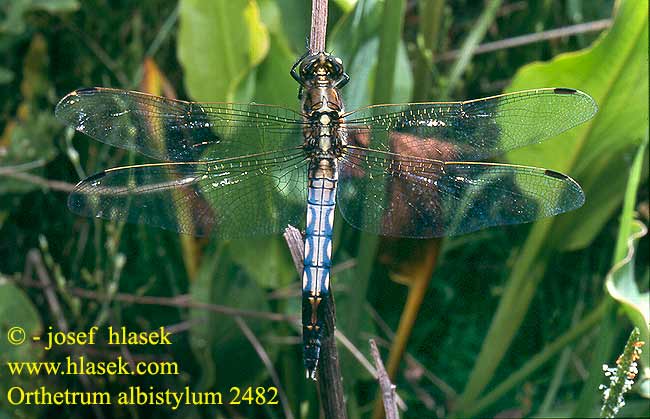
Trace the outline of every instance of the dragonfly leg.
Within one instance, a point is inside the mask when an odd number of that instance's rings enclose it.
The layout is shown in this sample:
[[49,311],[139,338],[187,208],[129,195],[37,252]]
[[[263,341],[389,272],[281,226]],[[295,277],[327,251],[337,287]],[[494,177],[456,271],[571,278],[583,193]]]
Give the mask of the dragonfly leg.
[[347,73],[343,72],[340,78],[335,82],[334,87],[339,89],[343,87],[350,81],[350,77],[349,76]]

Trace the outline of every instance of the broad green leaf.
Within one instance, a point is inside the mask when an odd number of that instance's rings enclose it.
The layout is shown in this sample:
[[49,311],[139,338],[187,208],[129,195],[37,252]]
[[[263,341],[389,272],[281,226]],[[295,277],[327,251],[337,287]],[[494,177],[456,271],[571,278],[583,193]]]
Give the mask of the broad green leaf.
[[515,151],[508,155],[509,160],[514,163],[544,167],[569,174],[579,182],[585,191],[586,203],[582,208],[559,217],[552,233],[556,237],[561,237],[561,248],[572,250],[583,248],[588,245],[621,203],[628,170],[621,170],[644,136],[648,125],[648,42],[648,0],[620,2],[613,27],[599,38],[590,48],[574,53],[563,54],[546,63],[536,63],[523,67],[517,74],[508,90],[513,91],[542,87],[570,87],[585,91],[593,97],[599,106],[599,111],[592,120],[549,141]]
[[[354,9],[341,19],[332,32],[330,45],[335,54],[342,58],[346,69],[352,80],[342,90],[347,110],[352,110],[375,103],[372,98],[378,66],[379,40],[378,34],[382,29],[382,21],[383,3],[376,0],[364,0],[357,3]],[[393,89],[390,95],[392,103],[407,102],[412,99],[413,83],[412,72],[404,43],[400,40],[397,45],[394,75]]]
[[[268,0],[260,3],[265,23],[269,26],[269,30],[277,36],[283,36],[287,41],[293,54],[298,53],[301,55],[306,49],[310,28],[311,10],[311,6],[310,2],[298,2],[291,0],[278,0],[274,1]],[[270,23],[265,17],[265,3],[269,5],[268,9],[275,9],[278,18],[274,20],[274,24]],[[294,57],[294,61],[298,57]]]
[[290,75],[289,72],[297,57],[291,51],[287,44],[287,40],[280,34],[271,33],[271,45],[269,53],[265,59],[256,70],[256,82],[255,91],[253,97],[255,102],[282,105],[297,110],[299,109],[299,102],[297,97],[298,85]]
[[[254,383],[265,371],[257,353],[235,322],[232,315],[215,313],[202,309],[192,309],[190,316],[193,325],[190,331],[190,344],[195,355],[203,367],[200,386],[203,390],[215,386],[219,388],[228,388],[232,385],[242,385]],[[248,275],[233,263],[233,250],[222,244],[217,244],[206,251],[196,279],[192,284],[190,291],[193,301],[210,304],[216,304],[241,309],[257,311],[269,311],[263,290],[252,281]],[[264,320],[243,318],[258,339],[263,340],[265,330],[271,330]],[[264,345],[272,359],[274,354],[274,346]]]
[[328,42],[328,48],[350,65],[349,61],[353,58],[360,47],[371,39],[377,37],[381,26],[381,21],[383,9],[383,3],[378,0],[360,0],[355,7],[339,20],[332,29]]
[[297,274],[285,242],[281,237],[257,237],[249,240],[235,240],[230,243],[232,258],[248,275],[252,279],[260,286],[266,288],[279,288],[297,280]]
[[334,1],[344,12],[348,12],[349,11],[356,5],[357,1],[358,0],[334,0]]
[[[629,174],[628,182],[625,192],[625,198],[621,217],[614,258],[614,264],[607,276],[605,285],[607,291],[620,305],[628,317],[638,329],[641,335],[641,341],[650,342],[650,292],[646,290],[650,284],[646,283],[641,285],[637,283],[635,271],[636,242],[647,233],[647,227],[639,221],[635,220],[635,213],[636,199],[642,174],[643,164],[646,158],[648,139],[647,135],[644,144],[638,149],[637,154]],[[646,380],[650,380],[650,351],[642,351],[641,360],[644,367],[644,376]],[[641,292],[640,288],[645,289],[645,292]]]
[[198,0],[181,0],[179,30],[177,47],[179,59],[184,69],[185,84],[190,95],[194,100],[205,101],[232,101],[239,85],[253,68],[266,56],[269,46],[268,30],[261,20],[258,6],[255,1],[209,2]]
[[[617,262],[607,275],[606,282],[606,288],[611,297],[618,301],[626,314],[634,324],[638,327],[641,334],[641,340],[645,342],[650,341],[650,291],[641,292],[635,278],[634,263],[636,251],[636,244],[640,238],[647,234],[647,227],[638,221],[633,224],[634,230],[626,241],[628,248],[625,257]],[[644,351],[644,359],[650,360],[647,356],[648,351]]]
[[[5,277],[0,274],[0,320],[0,359],[0,364],[2,368],[0,375],[0,392],[4,396],[0,401],[0,405],[6,405],[6,395],[9,388],[16,386],[27,388],[36,388],[43,383],[43,377],[34,376],[10,375],[5,362],[22,362],[39,361],[44,354],[43,345],[34,343],[32,337],[42,335],[43,326],[38,312],[32,302],[22,290],[14,285]],[[24,332],[25,341],[21,344],[15,345],[9,343],[7,338],[9,331],[13,328],[21,328]],[[24,412],[19,412],[20,407],[11,406],[12,417],[20,416],[27,417]],[[15,338],[21,336],[14,331],[11,335]]]
[[[21,289],[15,286],[4,276],[0,275],[0,319],[3,319],[0,323],[0,361],[4,367],[5,361],[29,361],[34,360],[42,354],[41,346],[33,344],[31,337],[40,335],[43,329],[40,317],[38,312],[30,300]],[[19,327],[23,329],[27,338],[24,343],[20,345],[12,345],[6,339],[8,331],[14,327]]]
[[[374,85],[377,66],[377,55],[379,42],[379,38],[373,38],[361,46],[357,52],[353,60],[351,60],[352,65],[346,70],[350,75],[351,79],[349,83],[342,91],[347,110],[352,110],[372,104],[372,90]],[[393,100],[391,102],[397,103],[410,101],[413,88],[413,79],[406,52],[405,46],[401,42],[398,46],[395,74],[399,76],[395,78],[392,95]]]
[[247,28],[249,28],[249,41],[248,46],[250,53],[250,59],[252,66],[255,66],[261,62],[267,54],[269,47],[269,37],[268,30],[261,20],[260,12],[256,2],[250,1],[244,11],[244,16]]
[[343,96],[348,110],[370,104],[371,75],[375,70],[377,61],[378,41],[378,33],[381,27],[382,3],[377,0],[363,0],[358,2],[354,9],[337,22],[332,31],[328,41],[328,48],[343,60],[346,70],[351,76],[350,81],[343,90]]
[[[463,393],[456,406],[461,414],[471,408],[474,402],[491,380],[525,317],[537,286],[544,274],[549,253],[555,247],[576,249],[587,245],[621,202],[628,171],[620,169],[626,153],[636,148],[647,129],[648,107],[648,80],[647,63],[648,27],[648,1],[620,1],[612,28],[598,39],[592,47],[580,52],[560,55],[548,63],[536,63],[523,67],[513,80],[510,91],[552,86],[577,88],[591,94],[599,105],[600,110],[593,120],[550,141],[510,153],[509,160],[515,163],[546,167],[575,176],[585,189],[587,202],[584,207],[563,216],[541,220],[534,224],[516,260],[481,350]],[[599,196],[603,190],[611,191],[610,204],[599,208],[593,203],[604,201]],[[617,185],[614,191],[602,186],[610,184]]]

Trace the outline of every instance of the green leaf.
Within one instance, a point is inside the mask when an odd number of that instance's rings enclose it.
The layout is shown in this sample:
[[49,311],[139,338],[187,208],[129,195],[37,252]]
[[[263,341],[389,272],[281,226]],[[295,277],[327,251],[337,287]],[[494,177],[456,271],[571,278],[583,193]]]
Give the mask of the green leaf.
[[343,11],[347,12],[351,10],[355,5],[357,2],[357,0],[334,0],[334,1]]
[[[0,361],[4,367],[5,361],[30,361],[39,357],[42,353],[41,346],[32,344],[31,337],[40,335],[43,329],[40,317],[35,307],[23,291],[11,283],[8,278],[0,275],[0,319],[3,319],[0,323]],[[12,345],[6,339],[8,331],[13,327],[19,327],[23,329],[27,337],[25,343],[18,345]]]
[[400,45],[406,4],[405,0],[396,0],[384,3],[384,9],[382,19],[382,24],[384,29],[380,33],[380,40],[378,52],[378,61],[381,65],[377,67],[376,80],[375,78],[373,93],[373,103],[386,103],[395,100],[392,96],[396,78],[396,69],[398,58],[398,50]]
[[277,288],[287,285],[291,282],[296,280],[296,272],[285,242],[281,237],[258,237],[250,240],[235,240],[230,243],[232,258],[248,275],[252,279],[260,286],[266,288]]
[[[620,224],[614,259],[615,263],[606,278],[606,290],[619,304],[628,317],[638,329],[641,334],[641,341],[650,342],[650,295],[649,291],[641,292],[639,288],[648,289],[649,283],[638,286],[634,269],[636,252],[636,242],[647,233],[647,227],[642,223],[634,219],[637,194],[647,149],[647,136],[645,141],[639,149],[631,170],[627,187],[625,193],[625,199]],[[644,350],[641,355],[646,379],[650,379],[650,351]]]
[[556,237],[562,237],[561,249],[574,250],[588,246],[605,223],[614,213],[622,201],[628,170],[620,170],[626,165],[625,160],[638,146],[647,130],[648,120],[648,66],[640,64],[648,61],[648,1],[639,1],[622,1],[612,28],[595,42],[593,46],[582,51],[560,55],[550,62],[531,64],[522,68],[517,74],[508,90],[512,91],[542,87],[570,87],[585,91],[593,97],[599,106],[599,111],[592,121],[573,129],[554,139],[509,153],[508,157],[511,162],[548,168],[569,174],[581,184],[585,192],[586,202],[582,208],[559,217],[552,233]]
[[[345,71],[352,75],[350,83],[344,88],[343,93],[345,99],[346,109],[353,110],[373,103],[372,96],[372,92],[375,81],[377,66],[377,59],[379,40],[377,37],[371,39],[360,47],[351,63],[353,64]],[[391,102],[397,103],[410,101],[412,96],[413,86],[413,78],[407,55],[405,46],[400,42],[397,49],[397,54],[395,74],[400,76],[394,79],[394,83]]]
[[193,99],[203,101],[233,101],[239,85],[249,73],[267,54],[269,47],[269,37],[268,30],[261,20],[259,9],[255,1],[209,2],[198,0],[181,0],[179,13],[178,56],[184,70],[186,88]]
[[[388,32],[381,29],[388,24],[382,23],[384,19],[392,19],[391,22],[402,22],[401,7],[391,8],[389,17],[384,17],[384,3],[374,0],[364,0],[357,3],[354,9],[341,19],[334,28],[328,44],[337,56],[341,58],[351,79],[342,91],[347,110],[352,110],[375,103],[386,102],[406,102],[412,100],[413,82],[412,72],[405,45],[400,38],[401,30],[401,24],[389,24],[392,29],[383,42],[389,42],[389,53],[396,56],[382,62],[379,57],[380,37],[376,34]],[[375,84],[383,86],[392,86],[392,90],[388,90],[383,94],[384,98],[374,98]],[[394,62],[394,68],[390,71],[386,71],[386,62]],[[382,70],[387,75],[378,75],[378,70]],[[392,81],[388,82],[385,77],[389,77]],[[376,80],[378,76],[385,80]],[[381,61],[383,67],[378,66]]]
[[[203,309],[192,309],[190,315],[193,325],[190,331],[190,344],[195,355],[202,366],[200,388],[206,389],[216,385],[219,388],[228,388],[233,385],[240,386],[253,383],[263,375],[265,370],[256,352],[234,320],[232,315],[216,313]],[[237,265],[233,264],[233,252],[226,245],[216,244],[206,251],[199,273],[190,290],[192,300],[197,302],[227,306],[232,308],[259,311],[270,311],[263,292]],[[256,336],[263,343],[264,332],[270,329],[264,322],[257,319],[243,318]],[[272,359],[275,353],[274,346],[264,345]]]
[[[310,2],[297,2],[293,0],[269,0],[259,3],[265,23],[269,26],[269,30],[276,35],[281,35],[285,37],[292,53],[293,61],[296,59],[295,52],[299,52],[299,56],[306,50],[307,40],[310,31],[311,7]],[[273,9],[277,17],[272,23],[265,17],[265,10]]]
[[[606,280],[606,288],[608,292],[614,299],[618,301],[623,310],[630,319],[640,331],[642,336],[641,340],[645,342],[650,341],[650,306],[647,304],[650,299],[650,291],[641,292],[636,280],[634,272],[634,265],[636,250],[636,246],[639,239],[647,234],[647,227],[637,220],[631,225],[635,228],[625,242],[628,247],[627,254],[615,264],[608,274]],[[649,351],[643,351],[647,355]]]
[[289,70],[297,59],[291,51],[284,36],[272,33],[270,38],[271,42],[269,53],[266,58],[256,70],[256,83],[254,97],[255,101],[259,103],[277,104],[298,110],[299,106],[299,102],[297,98],[298,85],[290,75]]
[[329,38],[328,45],[343,61],[347,72],[351,75],[350,81],[342,91],[346,109],[351,110],[372,104],[372,93],[378,57],[379,38],[377,34],[380,32],[383,8],[383,4],[376,0],[364,0],[357,3],[356,7],[346,15],[335,25]]
[[[41,377],[30,377],[19,375],[10,375],[5,362],[25,362],[38,361],[44,355],[43,345],[36,344],[32,341],[32,337],[41,335],[43,328],[39,314],[32,302],[22,290],[11,283],[9,279],[0,274],[0,363],[3,369],[0,381],[0,393],[6,395],[9,388],[16,386],[35,388],[43,382]],[[21,328],[24,332],[25,341],[21,344],[17,345],[10,344],[7,339],[8,333],[13,328]],[[10,411],[17,413],[14,405]],[[5,404],[6,397],[0,403]],[[13,334],[16,339],[19,335]]]
[[[578,88],[592,95],[600,107],[600,111],[593,120],[550,141],[510,153],[508,157],[513,162],[545,167],[574,175],[585,189],[587,202],[583,208],[559,217],[540,220],[532,226],[529,235],[516,260],[481,350],[463,393],[456,406],[461,413],[471,408],[474,402],[491,380],[508,349],[526,314],[538,284],[545,272],[548,255],[554,248],[577,249],[589,244],[622,200],[627,171],[621,169],[617,162],[624,161],[624,154],[635,148],[647,129],[648,107],[648,67],[639,63],[647,62],[648,28],[647,10],[648,1],[621,1],[621,3],[612,28],[589,48],[580,52],[560,55],[548,63],[535,63],[522,68],[511,83],[510,91],[550,86]],[[603,202],[602,190],[607,190],[609,204],[602,207],[595,206],[594,202]],[[612,188],[602,186],[612,184]]]

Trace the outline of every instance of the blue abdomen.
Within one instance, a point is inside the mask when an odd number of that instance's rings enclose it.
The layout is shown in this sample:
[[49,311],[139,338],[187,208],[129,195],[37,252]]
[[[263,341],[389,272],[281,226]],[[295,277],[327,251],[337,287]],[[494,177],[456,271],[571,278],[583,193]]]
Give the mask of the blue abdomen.
[[315,159],[311,164],[309,171],[305,245],[304,256],[304,269],[302,279],[303,351],[305,366],[309,377],[315,378],[315,373],[320,353],[320,341],[323,325],[323,315],[329,292],[333,226],[337,180],[336,163],[333,159]]

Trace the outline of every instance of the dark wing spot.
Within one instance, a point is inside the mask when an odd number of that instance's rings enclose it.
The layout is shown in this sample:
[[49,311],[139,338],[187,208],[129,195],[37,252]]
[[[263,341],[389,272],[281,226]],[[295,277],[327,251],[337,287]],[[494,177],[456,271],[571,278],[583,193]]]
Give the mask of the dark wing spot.
[[577,93],[577,91],[576,89],[568,88],[555,88],[554,91],[554,93],[559,94],[573,94]]
[[92,94],[98,91],[99,89],[95,87],[89,87],[87,88],[82,88],[75,90],[75,93],[79,95]]
[[562,180],[567,179],[569,177],[561,173],[551,170],[546,169],[544,173],[545,175]]

